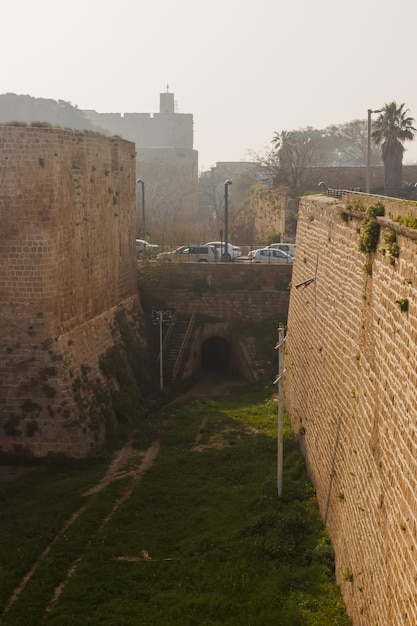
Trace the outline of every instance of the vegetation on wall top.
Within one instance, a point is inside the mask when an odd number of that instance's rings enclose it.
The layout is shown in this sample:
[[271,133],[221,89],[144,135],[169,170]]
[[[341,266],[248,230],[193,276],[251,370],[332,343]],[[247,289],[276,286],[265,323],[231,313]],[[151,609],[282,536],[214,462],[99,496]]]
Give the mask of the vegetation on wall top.
[[376,251],[379,238],[380,227],[375,217],[383,216],[385,210],[384,205],[379,199],[367,207],[366,212],[367,217],[363,220],[361,228],[361,235],[359,241],[359,250],[364,253],[369,254]]

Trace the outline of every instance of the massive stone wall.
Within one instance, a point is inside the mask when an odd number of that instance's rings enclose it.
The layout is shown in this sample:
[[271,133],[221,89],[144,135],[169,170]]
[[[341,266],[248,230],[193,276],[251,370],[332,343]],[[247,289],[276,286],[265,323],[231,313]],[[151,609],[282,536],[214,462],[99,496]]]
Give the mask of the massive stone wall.
[[254,215],[253,232],[253,241],[265,242],[270,236],[279,234],[282,241],[289,242],[293,242],[295,238],[296,226],[296,215],[298,211],[298,200],[282,190],[265,188],[264,186],[255,186],[251,192],[250,197],[250,204]]
[[285,322],[287,318],[289,298],[289,288],[292,272],[292,265],[270,265],[243,263],[163,263],[151,264],[144,263],[139,265],[138,274],[139,289],[147,303],[153,308],[164,307],[174,309],[183,314],[195,313],[203,316],[230,322],[234,320],[247,321],[275,320]]
[[[354,625],[404,626],[417,624],[417,501],[416,492],[417,460],[417,269],[415,230],[398,227],[388,219],[381,219],[381,231],[376,253],[363,254],[358,249],[363,213],[342,221],[340,211],[341,203],[323,196],[312,196],[301,199],[296,240],[297,246],[290,299],[285,361],[284,402],[305,454],[322,513],[336,551],[336,574]],[[393,217],[417,212],[415,203],[401,204],[386,200],[385,212]],[[399,258],[389,254],[385,237],[394,228],[399,248]],[[299,285],[312,278],[316,279],[305,286]]]
[[[174,210],[176,214],[186,218],[195,217],[198,206],[198,152],[193,149],[193,115],[175,111],[174,93],[160,93],[159,113],[98,113],[91,110],[83,111],[88,119],[96,126],[135,143],[137,153],[136,166],[137,178],[144,180],[146,191],[147,221],[150,226],[161,212],[168,212]],[[141,232],[141,224],[138,224],[138,236],[144,236]],[[138,203],[138,209],[142,208]]]
[[80,388],[86,385],[87,371],[92,378],[99,376],[98,359],[114,341],[112,330],[115,313],[122,304],[128,309],[138,302],[136,283],[135,218],[135,145],[115,137],[110,139],[101,135],[54,128],[0,126],[0,300],[0,445],[2,450],[25,450],[38,456],[52,451],[82,456],[104,437],[104,424],[98,420],[94,425],[86,397],[81,399]]

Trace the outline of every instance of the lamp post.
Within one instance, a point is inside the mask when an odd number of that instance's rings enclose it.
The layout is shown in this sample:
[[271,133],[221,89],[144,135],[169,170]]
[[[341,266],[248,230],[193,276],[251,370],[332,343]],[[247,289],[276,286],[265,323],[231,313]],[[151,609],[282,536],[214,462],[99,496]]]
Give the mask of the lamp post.
[[367,114],[368,112],[367,123],[367,145],[366,168],[366,193],[370,194],[371,181],[370,183],[371,175],[371,117],[372,113],[380,113],[380,110],[374,110],[368,109]]
[[146,240],[145,218],[145,187],[144,183],[141,179],[137,179],[136,183],[141,184],[142,190],[141,188],[142,194],[142,236],[143,240]]
[[228,187],[232,184],[232,180],[226,180],[224,184],[224,193],[225,215],[224,222],[225,252],[223,253],[222,260],[228,261],[230,260],[230,256],[228,252]]
[[283,360],[285,341],[286,341],[285,330],[280,322],[278,330],[278,342],[275,347],[278,351],[278,374],[274,384],[278,384],[278,389],[277,394],[278,398],[277,430],[277,492],[279,498],[282,494],[283,470],[283,388],[282,384],[285,372],[283,368]]
[[163,379],[163,334],[162,330],[163,326],[163,323],[172,324],[173,317],[170,310],[164,311],[160,311],[152,310],[151,316],[152,322],[155,326],[159,324],[159,353],[160,375],[160,391],[163,391],[164,382]]

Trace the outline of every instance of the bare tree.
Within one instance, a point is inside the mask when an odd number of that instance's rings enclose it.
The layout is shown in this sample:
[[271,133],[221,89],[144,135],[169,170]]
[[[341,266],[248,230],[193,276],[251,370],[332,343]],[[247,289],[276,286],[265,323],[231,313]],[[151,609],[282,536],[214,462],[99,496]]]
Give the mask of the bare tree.
[[[333,151],[333,165],[337,164],[336,160],[339,160],[339,164],[357,166],[365,166],[367,158],[367,134],[368,132],[366,119],[357,119],[346,123],[338,125],[332,125],[325,128],[323,134],[328,143],[328,147]],[[381,163],[381,155],[374,141],[371,144],[371,164],[376,165]]]
[[280,185],[286,185],[295,193],[301,192],[303,185],[303,179],[306,169],[319,164],[319,145],[316,137],[312,133],[310,128],[298,131],[287,131],[275,132],[273,137],[272,144],[278,160],[278,167],[277,174],[274,180],[275,186]]
[[278,153],[274,147],[265,146],[264,152],[260,152],[250,151],[249,153],[253,161],[257,162],[261,168],[261,172],[258,176],[258,182],[262,182],[272,186],[275,180],[277,180],[279,174],[280,162]]
[[204,214],[209,221],[213,228],[213,235],[219,236],[220,229],[222,229],[224,224],[224,184],[227,179],[234,181],[230,192],[229,207],[230,212],[229,217],[231,227],[233,220],[233,214],[234,210],[240,207],[249,197],[250,187],[259,181],[259,165],[257,161],[252,162],[243,162],[235,163],[221,162],[206,172],[202,172],[200,177],[199,194],[200,217]]
[[182,166],[169,160],[154,158],[148,161],[137,159],[137,175],[146,183],[146,223],[148,228],[160,233],[168,230],[169,226],[176,222],[196,222],[198,198],[197,181],[192,175],[187,164]]

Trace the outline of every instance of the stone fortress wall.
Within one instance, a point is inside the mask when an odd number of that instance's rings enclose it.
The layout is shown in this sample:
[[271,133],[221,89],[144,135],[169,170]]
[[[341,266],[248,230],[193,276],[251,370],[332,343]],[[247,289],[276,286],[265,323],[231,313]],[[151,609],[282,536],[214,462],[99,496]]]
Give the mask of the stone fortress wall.
[[138,267],[138,283],[143,303],[147,302],[152,304],[152,308],[170,308],[186,315],[196,314],[205,317],[210,317],[231,323],[235,321],[244,322],[277,319],[285,323],[287,319],[289,298],[289,286],[291,282],[292,264],[275,265],[243,263],[169,263],[160,266],[143,263]]
[[74,381],[81,381],[81,370],[99,377],[98,358],[114,341],[111,330],[115,312],[121,303],[138,305],[136,282],[135,219],[135,145],[129,142],[92,133],[49,128],[2,125],[0,129],[0,314],[0,445],[2,450],[25,450],[35,455],[57,452],[82,456],[104,438],[104,423],[92,424],[89,408],[76,401]]
[[93,110],[84,110],[85,115],[96,126],[135,143],[137,153],[136,158],[136,173],[138,178],[144,181],[146,189],[146,204],[155,211],[158,205],[157,198],[162,198],[167,206],[178,205],[177,212],[189,217],[195,215],[198,205],[198,151],[193,149],[193,114],[177,113],[175,105],[174,94],[169,92],[160,93],[159,113],[100,113]]
[[[417,291],[416,232],[379,217],[382,229],[378,248],[387,250],[384,235],[390,226],[396,233],[400,256],[391,263],[389,253],[376,252],[367,256],[357,249],[363,214],[342,221],[339,201],[321,196],[308,196],[300,202],[296,240],[297,250],[292,276],[285,361],[285,403],[302,446],[324,518],[335,548],[337,577],[355,625],[399,626],[417,623],[417,562],[415,557],[417,533],[417,499],[415,493],[417,469]],[[115,342],[114,325],[121,308],[139,311],[135,243],[135,145],[127,141],[95,134],[51,128],[0,126],[0,449],[40,455],[51,452],[82,456],[104,440],[105,422],[94,411],[98,397],[79,395],[88,378],[100,383],[99,359]],[[196,300],[207,306],[205,284],[215,288],[217,279],[210,267],[201,268],[207,276],[195,276]],[[417,213],[416,204],[385,200],[386,216]],[[263,269],[263,287],[279,293],[278,276],[268,267]],[[286,296],[279,294],[272,306],[286,306]],[[316,279],[304,288],[294,286],[312,278]],[[238,290],[237,275],[232,275],[231,286]],[[401,312],[400,303],[407,301],[408,309]]]
[[100,113],[93,110],[85,110],[84,112],[90,121],[97,126],[133,141],[138,151],[144,148],[165,148],[172,147],[193,150],[193,115],[175,112],[174,93],[160,93],[160,107],[158,113]]
[[[305,455],[310,474],[316,487],[319,504],[336,552],[336,575],[354,625],[404,626],[417,624],[417,498],[416,494],[417,456],[417,282],[416,230],[397,225],[388,218],[417,212],[416,203],[397,202],[382,198],[385,205],[385,218],[378,218],[381,228],[377,251],[371,254],[360,253],[358,245],[364,213],[342,220],[340,210],[342,202],[323,196],[309,196],[301,199],[296,239],[297,249],[292,279],[285,357],[284,402]],[[399,258],[390,257],[384,235],[396,232]],[[299,284],[314,278],[306,287]]]

